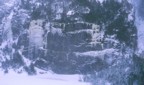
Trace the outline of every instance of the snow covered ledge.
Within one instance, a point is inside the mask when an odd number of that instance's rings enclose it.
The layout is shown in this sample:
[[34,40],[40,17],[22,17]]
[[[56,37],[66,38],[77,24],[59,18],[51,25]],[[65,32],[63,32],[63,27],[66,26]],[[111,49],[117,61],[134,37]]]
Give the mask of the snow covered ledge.
[[90,83],[82,82],[78,79],[80,79],[80,75],[61,75],[49,73],[47,74],[41,74],[34,76],[29,76],[26,74],[16,74],[16,73],[12,71],[11,70],[9,74],[2,74],[4,73],[0,72],[0,85],[91,85]]

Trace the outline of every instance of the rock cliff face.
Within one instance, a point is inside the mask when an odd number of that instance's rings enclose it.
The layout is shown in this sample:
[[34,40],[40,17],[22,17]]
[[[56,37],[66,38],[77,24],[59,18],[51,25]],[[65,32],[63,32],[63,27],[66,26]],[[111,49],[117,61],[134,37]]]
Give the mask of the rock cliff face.
[[24,72],[28,72],[28,74],[37,74],[37,68],[46,71],[52,71],[59,74],[81,74],[85,75],[85,81],[89,81],[96,85],[144,85],[138,83],[134,76],[138,77],[136,69],[137,69],[135,58],[139,59],[135,54],[137,51],[137,30],[135,24],[134,7],[129,1],[125,0],[8,0],[5,2],[1,0],[0,9],[0,47],[0,65],[3,70],[7,72],[11,69],[19,73]]

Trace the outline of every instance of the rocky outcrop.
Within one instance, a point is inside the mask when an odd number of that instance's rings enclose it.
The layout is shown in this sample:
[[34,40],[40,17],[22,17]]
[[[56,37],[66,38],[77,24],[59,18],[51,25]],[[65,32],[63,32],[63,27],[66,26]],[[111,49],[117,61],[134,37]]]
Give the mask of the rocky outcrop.
[[[35,68],[38,68],[47,71],[51,70],[56,73],[63,74],[85,74],[85,81],[91,81],[95,85],[106,85],[100,83],[100,79],[104,82],[114,85],[128,85],[129,77],[134,69],[133,59],[133,55],[137,47],[137,30],[134,23],[133,11],[133,9],[128,2],[123,0],[119,1],[115,0],[104,0],[102,3],[97,0],[44,0],[21,0],[21,2],[17,3],[12,9],[13,16],[11,20],[11,25],[12,39],[12,48],[7,48],[8,44],[3,42],[2,43],[0,51],[3,59],[5,59],[1,61],[1,66],[6,72],[10,69],[20,72],[26,71],[30,74],[36,74],[37,72]],[[8,16],[12,13],[8,12]],[[10,55],[8,54],[13,53]]]

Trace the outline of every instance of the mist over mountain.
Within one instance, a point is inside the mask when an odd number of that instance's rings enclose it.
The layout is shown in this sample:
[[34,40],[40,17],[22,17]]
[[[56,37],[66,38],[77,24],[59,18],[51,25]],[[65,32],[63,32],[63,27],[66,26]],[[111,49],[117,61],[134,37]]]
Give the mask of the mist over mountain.
[[72,75],[78,74],[84,76],[82,80],[85,82],[89,82],[93,85],[144,85],[144,57],[143,59],[144,44],[143,39],[144,41],[143,27],[144,11],[143,7],[144,1],[140,0],[135,1],[133,0],[4,0],[6,1],[0,0],[0,68],[4,73],[9,74],[9,71],[13,70],[15,72],[19,74],[24,73],[28,73],[28,75],[32,75],[45,74],[51,71],[56,74],[65,75],[69,74]]

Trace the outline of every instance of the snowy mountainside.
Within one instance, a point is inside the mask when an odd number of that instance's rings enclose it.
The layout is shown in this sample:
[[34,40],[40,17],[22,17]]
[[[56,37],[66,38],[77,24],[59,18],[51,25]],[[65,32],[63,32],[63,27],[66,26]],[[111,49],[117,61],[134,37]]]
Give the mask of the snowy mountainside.
[[[136,80],[132,80],[133,75],[137,75],[135,69],[137,69],[134,61],[137,48],[137,29],[135,25],[134,7],[133,6],[131,0],[47,0],[9,0],[5,2],[3,1],[0,7],[0,37],[1,41],[0,52],[0,67],[5,73],[9,73],[11,69],[18,73],[26,72],[30,75],[35,75],[41,73],[52,71],[58,74],[77,74],[84,75],[84,81],[90,82],[94,85],[133,85],[130,83],[135,83]],[[37,68],[42,70],[42,72],[38,72]],[[7,8],[3,12],[3,7]]]
[[79,80],[82,78],[79,78],[83,76],[79,75],[61,75],[50,73],[39,75],[33,76],[29,76],[24,73],[22,74],[17,74],[12,71],[11,70],[9,74],[6,74],[0,73],[1,77],[0,80],[0,84],[3,85],[21,85],[19,84],[23,85],[27,84],[30,85],[28,84],[35,85],[50,85],[48,84],[53,85],[60,85],[58,84],[65,85],[74,85],[72,84],[79,85],[91,85],[90,83],[86,82],[82,82],[82,80]]

